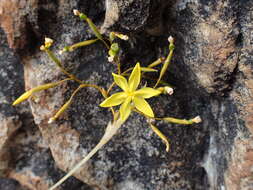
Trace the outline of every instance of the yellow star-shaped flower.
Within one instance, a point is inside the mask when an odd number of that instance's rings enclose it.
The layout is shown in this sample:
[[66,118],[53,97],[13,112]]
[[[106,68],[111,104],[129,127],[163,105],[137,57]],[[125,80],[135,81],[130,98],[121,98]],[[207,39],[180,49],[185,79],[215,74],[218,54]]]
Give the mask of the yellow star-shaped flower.
[[154,117],[154,114],[149,104],[148,103],[145,99],[158,95],[162,92],[161,91],[152,88],[146,87],[137,90],[137,88],[140,82],[141,76],[141,70],[140,65],[141,64],[137,63],[132,72],[130,76],[128,82],[125,77],[113,73],[114,80],[117,85],[123,90],[123,92],[119,92],[112,95],[108,98],[103,101],[100,105],[102,107],[109,107],[116,106],[121,104],[120,109],[120,119],[124,122],[129,116],[131,112],[132,108],[136,107],[135,108],[144,114],[150,117]]

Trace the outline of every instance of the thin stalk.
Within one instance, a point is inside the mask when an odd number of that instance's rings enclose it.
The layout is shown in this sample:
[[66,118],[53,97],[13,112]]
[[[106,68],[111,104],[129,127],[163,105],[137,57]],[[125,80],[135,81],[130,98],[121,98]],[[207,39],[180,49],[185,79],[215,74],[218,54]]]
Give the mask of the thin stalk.
[[166,58],[160,58],[158,59],[149,65],[148,64],[148,68],[152,68],[161,64],[165,59]]
[[121,65],[119,59],[119,57],[117,56],[115,57],[117,66],[118,73],[120,76],[121,72]]
[[107,144],[116,133],[120,127],[123,123],[122,122],[118,120],[118,121],[112,123],[109,123],[105,131],[105,133],[103,137],[102,137],[100,141],[80,162],[71,170],[61,179],[48,190],[53,190],[60,185],[77,171],[95,154],[106,144]]
[[93,40],[88,40],[81,42],[76,43],[68,47],[69,51],[72,51],[80,47],[87,46],[92,44],[98,41],[100,39],[91,39]]
[[113,82],[109,87],[107,91],[107,94],[109,94],[112,89],[115,85],[117,83]]
[[85,19],[89,26],[93,31],[97,38],[103,42],[107,49],[110,49],[109,45],[106,43],[101,34],[94,23],[93,24],[92,20],[87,17],[85,18],[87,19]]
[[156,88],[158,84],[159,84],[161,79],[165,73],[168,67],[171,62],[172,56],[173,56],[174,48],[171,48],[169,54],[166,59],[160,73],[160,75],[154,87],[155,88]]
[[72,79],[79,83],[83,83],[84,82],[80,80],[73,75],[67,71],[66,71],[62,65],[61,61],[55,56],[53,52],[48,49],[45,50],[49,57],[53,60],[63,73]]
[[[102,88],[96,85],[90,84],[82,84],[83,87],[92,87],[100,91],[100,92],[104,98],[107,98],[108,96],[108,92],[106,91]],[[115,115],[115,111],[113,107],[110,107],[110,109],[114,118]]]

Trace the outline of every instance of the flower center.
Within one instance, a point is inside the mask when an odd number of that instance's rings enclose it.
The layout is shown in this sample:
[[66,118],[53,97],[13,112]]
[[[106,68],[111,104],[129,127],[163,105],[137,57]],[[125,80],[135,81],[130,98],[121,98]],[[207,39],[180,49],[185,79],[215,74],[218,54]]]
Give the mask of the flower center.
[[133,97],[134,96],[134,92],[127,92],[127,94],[129,97]]

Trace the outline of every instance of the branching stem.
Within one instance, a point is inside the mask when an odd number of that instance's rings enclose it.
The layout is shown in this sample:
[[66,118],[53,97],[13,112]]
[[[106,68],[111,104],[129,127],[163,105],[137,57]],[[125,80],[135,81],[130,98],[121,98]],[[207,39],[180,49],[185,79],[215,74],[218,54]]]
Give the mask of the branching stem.
[[67,71],[66,71],[62,65],[61,61],[55,56],[53,52],[48,49],[45,50],[49,57],[53,60],[63,73],[69,77],[70,78],[74,80],[79,83],[83,83],[84,82],[80,80],[73,75]]

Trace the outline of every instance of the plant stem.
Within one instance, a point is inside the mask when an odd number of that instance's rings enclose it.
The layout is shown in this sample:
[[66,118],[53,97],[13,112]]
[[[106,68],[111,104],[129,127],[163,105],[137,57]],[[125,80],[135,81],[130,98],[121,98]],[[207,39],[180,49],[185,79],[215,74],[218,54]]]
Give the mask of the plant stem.
[[61,61],[55,56],[53,52],[48,49],[45,50],[49,57],[53,60],[63,73],[72,79],[79,83],[83,83],[84,82],[80,80],[73,75],[67,71],[66,71],[62,65]]
[[96,153],[114,136],[120,127],[123,123],[122,122],[118,120],[118,121],[112,123],[109,123],[105,131],[105,133],[103,137],[102,137],[100,141],[80,162],[71,170],[62,178],[48,190],[53,190],[60,185],[77,171],[81,167]]

